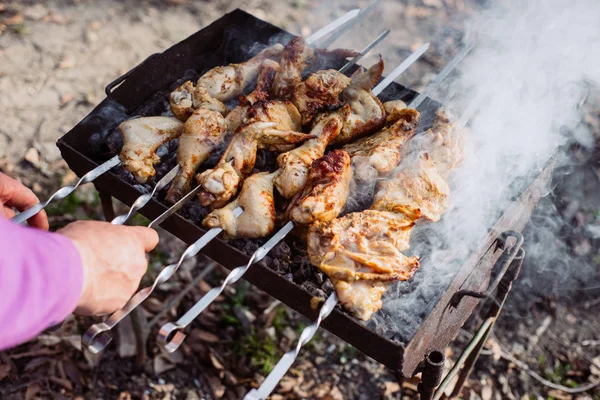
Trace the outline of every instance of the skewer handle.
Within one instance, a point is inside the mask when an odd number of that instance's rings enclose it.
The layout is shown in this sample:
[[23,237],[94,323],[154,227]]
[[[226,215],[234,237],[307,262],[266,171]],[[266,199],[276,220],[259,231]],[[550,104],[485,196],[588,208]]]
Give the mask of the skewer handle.
[[252,264],[261,261],[294,227],[293,222],[288,222],[268,241],[261,247],[254,252],[246,265],[239,266],[231,271],[220,286],[213,288],[208,292],[180,318],[175,323],[169,322],[162,326],[157,336],[157,341],[160,347],[169,354],[177,350],[186,338],[183,330],[196,318],[224,291],[225,287],[238,281],[245,274]]
[[121,163],[118,155],[117,155],[93,169],[81,177],[75,185],[64,186],[56,191],[43,203],[39,203],[20,213],[13,217],[12,221],[20,225],[41,211],[53,201],[64,199],[77,189],[81,185],[91,182],[100,176]]
[[[82,342],[83,346],[93,353],[98,353],[103,350],[112,340],[109,331],[111,330],[137,307],[150,296],[157,286],[165,282],[172,277],[184,261],[196,256],[199,251],[204,247],[222,231],[220,228],[214,228],[206,232],[206,233],[184,251],[177,263],[171,264],[164,268],[155,280],[152,286],[140,290],[127,302],[125,306],[111,315],[105,322],[92,325],[84,334],[82,338]],[[243,210],[239,207],[234,210],[234,215],[237,213],[241,214]]]
[[251,390],[244,398],[244,400],[262,400],[267,398],[272,392],[280,381],[285,375],[297,357],[302,347],[308,343],[315,335],[322,321],[329,316],[334,309],[338,302],[338,297],[334,291],[329,297],[321,308],[316,322],[304,328],[298,341],[296,348],[285,354],[279,361],[258,389]]

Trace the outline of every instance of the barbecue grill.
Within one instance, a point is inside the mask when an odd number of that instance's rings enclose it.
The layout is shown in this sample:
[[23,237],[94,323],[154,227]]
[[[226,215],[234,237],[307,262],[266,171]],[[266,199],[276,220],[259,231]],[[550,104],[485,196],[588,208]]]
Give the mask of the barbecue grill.
[[[322,323],[322,327],[406,378],[423,371],[423,384],[420,390],[423,397],[430,398],[439,383],[443,356],[439,351],[449,344],[482,298],[491,297],[495,288],[499,288],[497,296],[504,297],[519,269],[513,265],[522,257],[520,234],[539,200],[550,178],[553,165],[552,161],[530,180],[521,195],[511,203],[480,245],[438,292],[423,300],[424,307],[416,313],[411,323],[414,329],[384,329],[376,324],[358,321],[338,307]],[[123,120],[140,115],[159,115],[167,110],[169,92],[186,80],[195,78],[211,67],[244,61],[262,45],[288,41],[294,35],[240,10],[235,10],[162,53],[153,55],[106,87],[107,98],[57,143],[63,157],[74,172],[81,176],[116,154],[119,146],[110,142],[111,133]],[[245,275],[245,279],[311,320],[316,320],[319,311],[311,308],[311,300],[321,287],[301,283],[293,276],[271,268],[266,261],[252,265]],[[151,186],[138,185],[118,167],[101,176],[93,182],[99,192],[107,220],[113,219],[112,197],[130,205]],[[204,254],[230,270],[249,261],[249,256],[264,240],[226,242],[216,238],[201,250]],[[186,243],[192,243],[205,233],[198,215],[204,215],[197,203],[185,207],[160,225]],[[395,83],[382,92],[381,100],[403,99],[406,103],[417,96],[416,92]],[[146,217],[154,219],[169,208],[162,192],[139,211]],[[431,127],[434,114],[440,104],[430,98],[423,103],[423,118],[419,132]],[[165,167],[157,168],[157,179],[176,163],[172,151],[162,157]],[[294,265],[304,255],[296,253],[293,237],[284,256],[294,258],[287,263]],[[421,268],[434,268],[424,260]],[[327,66],[333,68],[341,67],[343,60],[338,60],[340,65]],[[482,332],[489,333],[489,323]],[[411,281],[399,283],[409,287]],[[472,364],[474,355],[466,361]]]

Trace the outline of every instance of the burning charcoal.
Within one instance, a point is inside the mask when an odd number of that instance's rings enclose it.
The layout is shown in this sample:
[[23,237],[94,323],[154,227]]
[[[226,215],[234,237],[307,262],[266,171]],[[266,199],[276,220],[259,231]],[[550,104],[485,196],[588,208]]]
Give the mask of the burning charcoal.
[[287,274],[283,275],[283,278],[290,282],[293,282],[293,274],[291,273],[285,273]]
[[290,248],[285,242],[281,242],[276,246],[275,246],[271,253],[274,259],[282,259],[286,257],[289,257],[290,252]]

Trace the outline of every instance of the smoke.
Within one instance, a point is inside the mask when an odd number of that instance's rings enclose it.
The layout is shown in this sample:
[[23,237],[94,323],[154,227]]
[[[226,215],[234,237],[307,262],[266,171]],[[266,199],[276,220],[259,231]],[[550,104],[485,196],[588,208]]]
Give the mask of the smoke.
[[[581,129],[581,104],[592,85],[600,83],[600,3],[594,0],[568,1],[554,0],[522,1],[514,0],[498,2],[475,16],[467,23],[475,35],[476,47],[460,67],[460,74],[448,84],[446,97],[439,100],[453,110],[461,110],[481,92],[484,99],[472,121],[466,135],[463,164],[450,175],[451,198],[449,207],[441,222],[416,227],[412,238],[410,253],[422,255],[422,265],[412,282],[401,282],[389,292],[382,312],[377,314],[371,324],[390,333],[396,331],[403,340],[411,337],[417,325],[409,323],[417,309],[425,313],[434,306],[441,287],[445,288],[463,262],[477,247],[512,199],[516,198],[553,155],[564,165],[569,162],[561,148],[575,139],[584,146],[594,145],[589,131]],[[528,245],[531,265],[544,274],[568,274],[566,249],[552,232],[540,232],[534,236],[536,242]],[[562,223],[553,221],[557,213],[549,211],[541,214],[554,225]],[[544,207],[552,202],[542,201]]]

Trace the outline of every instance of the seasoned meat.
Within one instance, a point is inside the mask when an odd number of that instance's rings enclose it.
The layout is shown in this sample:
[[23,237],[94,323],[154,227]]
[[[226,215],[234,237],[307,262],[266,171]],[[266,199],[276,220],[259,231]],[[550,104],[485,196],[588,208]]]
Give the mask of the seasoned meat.
[[198,167],[206,161],[210,155],[211,151],[222,142],[225,136],[227,125],[224,117],[218,112],[212,111],[205,108],[201,108],[194,111],[190,118],[188,118],[184,125],[183,132],[179,140],[177,159],[180,167],[179,171],[172,183],[167,195],[167,201],[174,203],[178,201],[190,191],[192,179]]
[[294,149],[279,155],[277,161],[280,168],[278,176],[275,179],[275,185],[279,192],[284,198],[289,199],[296,195],[305,186],[311,166],[315,160],[323,156],[326,147],[340,132],[343,126],[343,122],[349,113],[349,106],[344,106],[338,110],[328,114],[323,114],[317,117],[314,127],[309,133],[315,137],[308,140],[298,147]]
[[419,136],[419,145],[428,153],[430,158],[436,165],[441,176],[447,177],[449,173],[461,163],[463,159],[463,149],[464,133],[463,128],[452,122],[445,112],[441,111],[437,114],[432,128]]
[[402,152],[402,145],[413,137],[416,128],[420,120],[420,116],[419,112],[413,109],[404,109],[400,119],[393,125],[375,134],[360,139],[343,147],[351,156],[355,175],[360,180],[367,181],[375,179],[379,175],[387,173],[393,170],[400,163]]
[[403,214],[414,221],[421,219],[432,221],[438,221],[446,210],[450,193],[449,185],[438,172],[438,168],[426,153],[412,155],[404,160],[388,179],[381,181],[378,185],[373,204],[371,208],[375,210],[388,211]]
[[208,90],[203,87],[195,87],[191,81],[187,81],[177,89],[170,94],[170,101],[171,109],[176,118],[184,122],[192,115],[193,111],[202,107],[218,112],[224,115],[229,114],[229,109],[220,101],[210,96]]
[[401,100],[394,100],[383,103],[386,114],[386,126],[390,126],[396,122],[400,119],[402,114],[401,111],[407,107],[406,103]]
[[339,104],[340,104],[339,95],[351,83],[351,79],[336,70],[330,69],[316,72],[312,74],[304,81],[297,84],[294,89],[292,96],[292,101],[299,111],[302,116],[302,124],[306,126],[319,113]]
[[159,162],[160,158],[155,152],[161,145],[169,141],[178,137],[182,134],[184,124],[175,118],[154,116],[155,117],[143,117],[126,121],[119,125],[124,144],[120,154],[120,158],[125,168],[132,173],[138,182],[143,183],[156,174],[153,165]]
[[317,221],[327,221],[337,217],[345,204],[352,175],[352,171],[349,154],[342,150],[334,150],[314,162],[311,167],[306,186],[291,202],[287,210],[288,218],[298,224],[307,225]]
[[294,37],[285,47],[282,53],[281,60],[281,69],[277,76],[273,90],[273,95],[278,98],[283,99],[289,99],[295,86],[302,81],[302,72],[309,64],[313,56],[313,51],[302,37]]
[[[273,180],[276,173],[261,172],[250,176],[245,181],[238,197],[223,208],[212,211],[203,221],[203,225],[208,228],[221,227],[229,237],[240,238],[256,238],[266,236],[273,232],[275,225],[275,210],[273,188]],[[243,207],[244,212],[236,219],[233,214],[233,210],[239,206]]]
[[271,59],[276,61],[280,59],[283,49],[282,44],[276,44],[265,49],[247,61],[237,64],[231,64],[227,66],[219,66],[212,69],[207,72],[197,81],[196,85],[207,89],[211,97],[224,102],[234,99],[243,94],[244,89],[248,87],[257,78],[260,66],[266,59]]
[[[359,318],[366,320],[381,307],[380,297],[385,289],[385,282],[409,279],[419,266],[418,257],[407,257],[401,252],[408,249],[411,230],[415,222],[404,215],[385,211],[365,210],[328,221],[315,223],[309,227],[307,238],[309,261],[330,277],[342,302],[349,311]],[[359,281],[364,283],[358,285]]]
[[287,101],[269,101],[256,103],[248,111],[247,123],[239,128],[232,138],[221,159],[216,167],[205,171],[197,176],[197,182],[204,187],[199,196],[201,203],[206,206],[223,207],[237,192],[241,181],[253,171],[255,165],[257,148],[266,148],[273,151],[286,151],[292,146],[312,138],[312,136],[300,132],[300,117],[295,107]]
[[351,111],[348,115],[341,133],[337,136],[333,142],[335,144],[347,143],[359,137],[367,135],[381,129],[384,125],[386,116],[383,104],[370,90],[378,83],[384,68],[383,58],[380,56],[379,62],[370,67],[368,70],[361,68],[353,74],[351,84],[341,93],[341,100],[350,106]]

